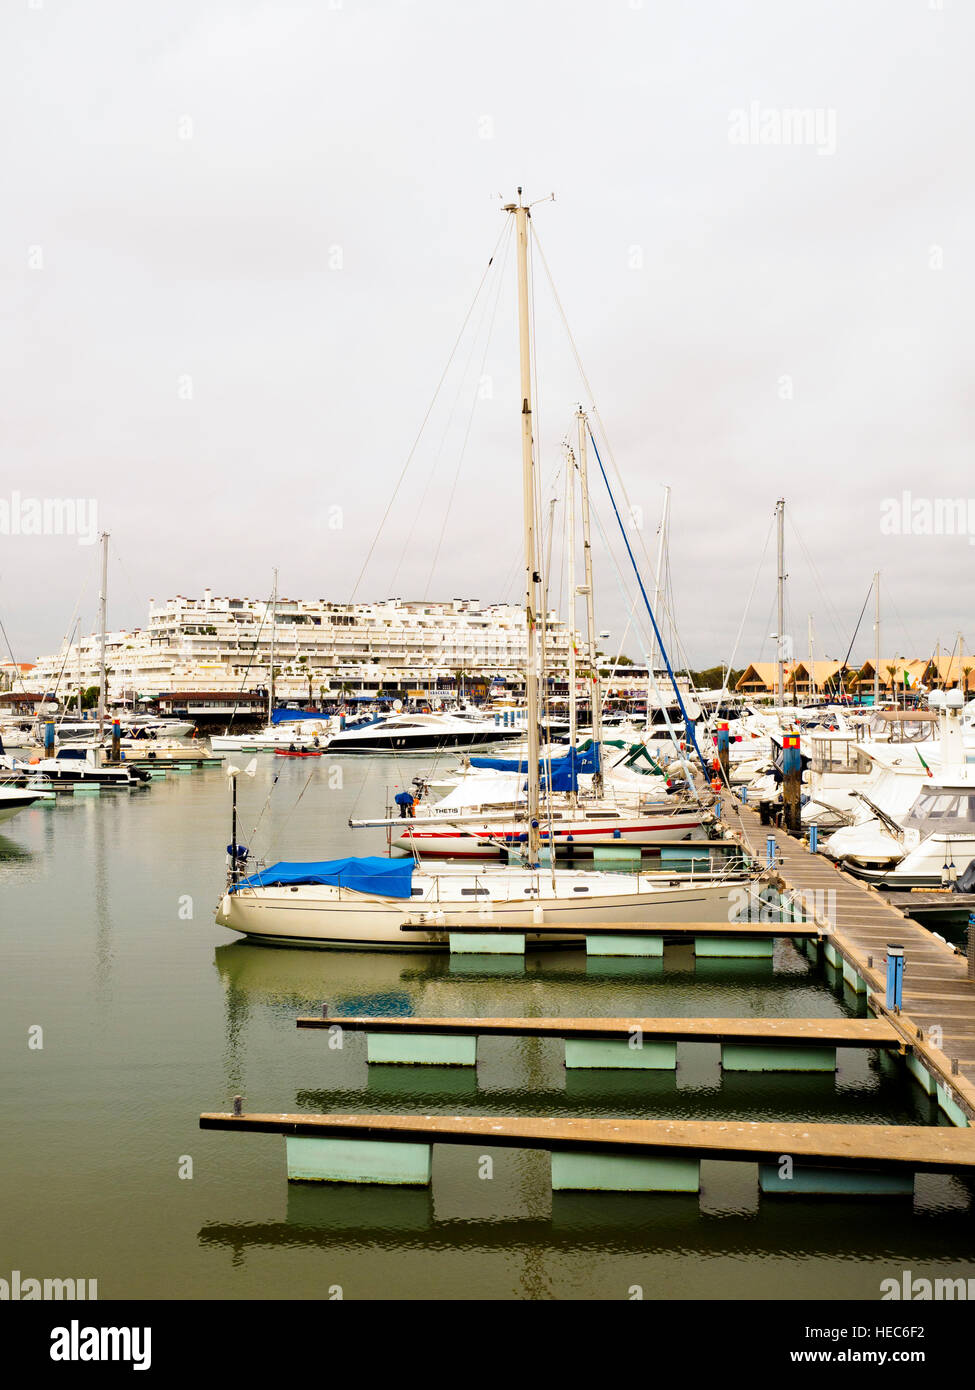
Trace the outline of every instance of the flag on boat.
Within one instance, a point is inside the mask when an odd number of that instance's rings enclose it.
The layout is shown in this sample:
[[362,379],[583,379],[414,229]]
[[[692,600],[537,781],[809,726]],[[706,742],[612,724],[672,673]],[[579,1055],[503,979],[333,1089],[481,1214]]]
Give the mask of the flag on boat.
[[918,749],[916,748],[917,755],[928,777],[934,777],[929,766],[926,762]]

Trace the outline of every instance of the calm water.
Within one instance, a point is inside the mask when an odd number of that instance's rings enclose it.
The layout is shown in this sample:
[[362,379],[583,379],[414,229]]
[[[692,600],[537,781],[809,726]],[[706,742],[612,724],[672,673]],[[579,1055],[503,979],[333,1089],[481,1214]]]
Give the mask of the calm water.
[[[245,946],[213,924],[229,834],[229,799],[222,771],[170,775],[144,792],[69,798],[19,814],[0,834],[2,1161],[4,1196],[0,1218],[0,1275],[98,1278],[100,1296],[317,1298],[339,1284],[346,1298],[622,1298],[638,1283],[647,1298],[877,1298],[880,1280],[908,1268],[918,1277],[973,1277],[973,1222],[963,1184],[943,1177],[920,1178],[915,1203],[758,1201],[753,1167],[704,1163],[701,1196],[551,1193],[545,1156],[496,1150],[493,1181],[478,1180],[476,1149],[435,1149],[433,1187],[426,1191],[288,1186],[282,1138],[200,1132],[200,1111],[229,1108],[236,1093],[250,1110],[348,1110],[938,1123],[927,1099],[890,1063],[844,1053],[836,1077],[720,1076],[716,1046],[681,1046],[678,1073],[563,1073],[558,1045],[547,1040],[489,1039],[474,1077],[467,1069],[366,1068],[364,1037],[349,1037],[342,1052],[329,1051],[323,1034],[296,1031],[294,1018],[327,1002],[333,1011],[463,1014],[843,1015],[857,1007],[783,942],[773,963],[695,964],[686,948],[668,952],[662,965],[590,962],[576,952],[544,953],[485,972],[451,966],[446,956],[321,953]],[[382,834],[349,831],[348,816],[380,814],[387,787],[401,787],[414,771],[410,763],[378,758],[309,764],[265,759],[254,782],[241,778],[243,839],[275,859],[384,851]],[[28,1049],[28,1029],[43,1028],[43,1049]]]

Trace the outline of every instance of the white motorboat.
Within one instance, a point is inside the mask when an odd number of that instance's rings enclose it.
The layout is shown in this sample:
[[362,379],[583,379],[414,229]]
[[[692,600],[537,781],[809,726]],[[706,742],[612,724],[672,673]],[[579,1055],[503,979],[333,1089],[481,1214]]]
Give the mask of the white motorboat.
[[20,811],[36,803],[40,798],[40,793],[26,788],[5,786],[0,786],[0,823],[8,821]]
[[480,720],[443,713],[411,713],[406,711],[362,725],[341,729],[330,734],[325,746],[330,753],[425,752],[452,748],[471,749],[510,740],[518,732],[498,721]]
[[962,728],[962,696],[959,690],[933,693],[930,703],[941,710],[940,767],[923,762],[921,776],[912,768],[909,776],[901,772],[895,779],[902,792],[913,787],[914,793],[906,812],[891,813],[864,792],[856,793],[867,809],[870,819],[838,829],[823,845],[824,852],[860,877],[881,886],[909,888],[952,885],[975,859],[975,766],[966,762]]
[[209,740],[212,751],[216,754],[237,753],[272,753],[278,751],[324,749],[330,736],[330,722],[324,715],[321,720],[305,720],[293,723],[281,722],[269,726],[257,733],[233,735],[211,735]]
[[31,776],[41,776],[54,788],[84,783],[107,788],[130,788],[148,785],[150,776],[148,772],[132,767],[102,767],[97,760],[97,750],[93,747],[61,746],[53,757],[32,758],[29,762],[11,757],[0,759],[0,763],[12,771]]

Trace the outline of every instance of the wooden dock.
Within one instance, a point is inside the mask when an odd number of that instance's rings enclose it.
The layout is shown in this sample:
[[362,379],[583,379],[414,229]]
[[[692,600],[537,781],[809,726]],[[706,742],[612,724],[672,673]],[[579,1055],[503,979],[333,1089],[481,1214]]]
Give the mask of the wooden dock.
[[414,1115],[207,1112],[200,1116],[200,1129],[281,1134],[291,1138],[360,1140],[429,1145],[440,1143],[581,1152],[638,1153],[649,1156],[706,1158],[778,1164],[783,1154],[807,1167],[866,1169],[879,1172],[919,1171],[975,1174],[975,1134],[966,1129],[944,1126],[906,1126],[583,1118]]
[[401,931],[415,933],[418,929],[445,935],[464,934],[477,935],[552,936],[584,938],[588,936],[642,936],[680,939],[690,937],[732,937],[762,939],[792,937],[819,937],[822,927],[814,922],[699,921],[693,922],[611,922],[607,923],[547,922],[518,925],[486,918],[482,920],[454,922],[432,919],[422,923],[408,922],[399,927]]
[[[890,1022],[939,1087],[943,1087],[957,1108],[956,1123],[975,1119],[975,980],[970,978],[967,957],[892,906],[879,891],[843,871],[823,855],[811,854],[806,846],[783,829],[763,826],[757,812],[727,793],[722,796],[724,825],[740,840],[758,865],[764,864],[767,838],[775,837],[775,862],[771,879],[779,889],[799,896],[821,928],[824,945],[864,984],[870,1009]],[[885,1008],[887,945],[902,946],[905,960],[902,1008],[898,1014]]]
[[431,1033],[458,1035],[607,1038],[627,1040],[636,1030],[644,1039],[691,1042],[781,1044],[792,1046],[881,1048],[902,1046],[902,1037],[889,1021],[882,1019],[825,1018],[793,1019],[622,1017],[549,1018],[535,1017],[486,1018],[398,1016],[330,1016],[297,1018],[298,1029],[332,1029],[390,1034]]

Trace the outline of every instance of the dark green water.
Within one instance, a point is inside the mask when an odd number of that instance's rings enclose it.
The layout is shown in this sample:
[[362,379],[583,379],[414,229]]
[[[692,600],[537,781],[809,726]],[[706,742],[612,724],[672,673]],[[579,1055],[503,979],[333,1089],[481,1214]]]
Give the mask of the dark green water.
[[[949,1178],[920,1177],[914,1202],[758,1200],[753,1166],[704,1163],[701,1196],[551,1193],[545,1156],[496,1150],[493,1179],[479,1180],[477,1149],[436,1148],[431,1190],[288,1186],[282,1138],[200,1132],[197,1116],[243,1095],[247,1109],[683,1117],[915,1123],[944,1122],[894,1064],[864,1053],[842,1053],[836,1077],[721,1076],[716,1046],[680,1047],[678,1073],[564,1073],[557,1044],[545,1040],[489,1039],[476,1069],[366,1068],[364,1038],[352,1035],[341,1052],[329,1051],[324,1034],[296,1030],[295,1017],[328,1002],[333,1011],[491,1014],[841,1015],[856,1009],[784,941],[773,963],[701,963],[681,947],[653,973],[646,963],[590,962],[576,952],[545,953],[486,972],[451,966],[447,956],[324,953],[247,947],[213,924],[230,828],[226,778],[216,771],[172,775],[144,792],[73,798],[19,814],[0,834],[0,1158],[4,1178],[0,1238],[0,1276],[97,1278],[100,1297],[325,1298],[338,1285],[346,1298],[626,1298],[635,1284],[650,1298],[876,1298],[885,1277],[975,1277],[975,1226],[965,1185]],[[243,838],[261,814],[255,847],[288,859],[383,851],[382,835],[347,830],[347,816],[380,813],[387,785],[404,784],[411,766],[379,758],[307,767],[265,758],[253,783],[241,778]],[[28,1029],[43,1028],[43,1049],[28,1048]],[[262,814],[273,772],[280,782]]]

